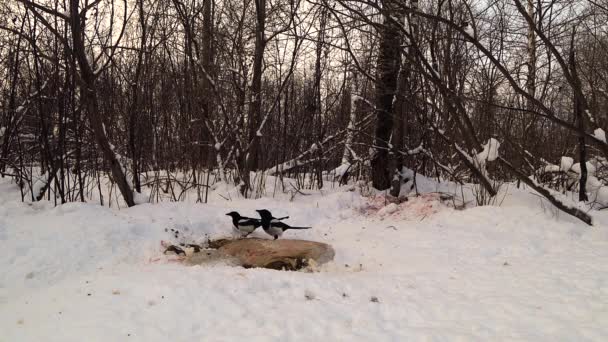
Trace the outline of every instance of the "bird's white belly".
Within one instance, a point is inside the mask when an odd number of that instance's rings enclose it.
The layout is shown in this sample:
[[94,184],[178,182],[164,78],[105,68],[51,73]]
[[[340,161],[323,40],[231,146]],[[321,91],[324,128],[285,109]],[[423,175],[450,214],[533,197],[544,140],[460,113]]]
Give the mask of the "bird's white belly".
[[266,228],[266,232],[270,235],[275,236],[281,236],[283,232],[283,230],[279,228],[273,227],[272,226],[267,229]]
[[250,233],[254,231],[255,230],[255,226],[253,225],[249,225],[251,226],[239,226],[237,230],[244,233]]

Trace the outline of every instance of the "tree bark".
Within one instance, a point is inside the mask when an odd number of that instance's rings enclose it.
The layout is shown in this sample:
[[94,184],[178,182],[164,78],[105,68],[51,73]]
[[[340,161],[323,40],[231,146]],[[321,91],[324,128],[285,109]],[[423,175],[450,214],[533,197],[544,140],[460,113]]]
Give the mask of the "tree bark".
[[[202,115],[201,122],[205,123],[214,116],[212,112],[213,104],[212,87],[211,80],[214,79],[215,74],[213,66],[214,51],[213,40],[213,14],[214,0],[204,0],[203,9],[202,61],[204,70],[207,75],[203,75],[202,86],[202,93],[200,97],[202,101]],[[211,167],[213,162],[213,153],[219,154],[220,150],[215,150],[211,145],[206,160],[208,167]],[[210,127],[204,124],[202,129],[202,133],[209,137],[211,136]],[[205,137],[201,137],[201,141],[205,140]]]
[[[402,149],[404,144],[405,126],[405,120],[407,120],[408,116],[412,116],[415,105],[416,98],[414,93],[416,86],[415,77],[412,77],[412,60],[405,60],[405,64],[401,66],[398,89],[398,96],[395,102],[396,106],[395,111],[397,121],[393,136],[393,144],[396,151]],[[404,164],[404,156],[400,153],[394,153],[394,175],[391,184],[390,196],[399,197],[403,180],[402,172]],[[415,39],[418,35],[418,24],[416,18],[408,17],[409,21],[410,39]],[[405,55],[412,59],[413,51],[408,48]],[[418,1],[412,1],[412,8],[418,9]],[[417,58],[413,60],[417,61]]]
[[79,0],[70,0],[70,25],[72,33],[73,52],[78,62],[80,69],[81,83],[81,99],[95,137],[95,141],[101,150],[104,158],[109,165],[112,177],[118,186],[124,200],[129,207],[134,206],[133,193],[126,178],[125,173],[111,145],[108,140],[103,122],[100,114],[96,90],[95,81],[96,77],[88,61],[84,44],[83,30],[84,26],[84,17],[79,16]]
[[393,104],[397,87],[398,76],[400,63],[400,46],[401,40],[400,29],[391,17],[392,7],[389,1],[384,3],[383,13],[384,21],[380,28],[380,41],[379,54],[377,62],[376,105],[376,125],[374,142],[375,150],[371,161],[372,173],[372,181],[373,187],[379,190],[383,190],[387,189],[391,186],[391,182],[389,162],[389,142],[393,128]]
[[256,16],[256,32],[255,45],[252,81],[251,86],[251,97],[248,114],[248,140],[249,144],[245,152],[243,167],[241,171],[241,177],[242,183],[240,189],[241,194],[246,195],[251,188],[250,175],[250,171],[257,169],[258,161],[258,150],[259,140],[258,131],[260,123],[261,113],[261,84],[263,69],[263,60],[266,43],[266,39],[264,34],[266,17],[266,0],[255,0]]
[[[579,193],[579,201],[583,202],[588,200],[586,185],[588,176],[588,172],[586,163],[587,159],[585,136],[585,121],[583,115],[583,102],[578,92],[574,90],[574,112],[577,123],[578,133],[578,140],[579,160],[580,170]],[[569,58],[570,70],[575,81],[576,87],[580,87],[576,70],[575,51],[574,43],[575,35],[575,29],[573,28],[571,39],[570,54]]]

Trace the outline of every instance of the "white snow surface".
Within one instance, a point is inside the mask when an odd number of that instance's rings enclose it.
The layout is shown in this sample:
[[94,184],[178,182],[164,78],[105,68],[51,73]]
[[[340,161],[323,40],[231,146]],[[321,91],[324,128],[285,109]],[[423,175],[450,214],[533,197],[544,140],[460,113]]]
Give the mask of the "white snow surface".
[[149,196],[146,195],[138,192],[134,190],[133,194],[134,202],[137,204],[142,204],[149,203]]
[[[593,212],[597,224],[591,228],[563,214],[558,215],[528,189],[509,188],[502,205],[455,210],[440,202],[436,193],[427,193],[398,205],[385,203],[380,197],[364,198],[348,187],[296,196],[293,202],[281,196],[250,200],[216,201],[210,204],[180,203],[143,204],[127,209],[108,209],[93,203],[71,203],[54,207],[49,202],[21,203],[17,187],[6,179],[0,179],[0,341],[469,341],[608,341],[608,214],[602,211]],[[233,209],[252,217],[258,208],[268,208],[277,216],[290,215],[290,224],[314,226],[309,230],[286,232],[283,238],[308,239],[330,243],[336,250],[335,260],[313,273],[246,269],[226,265],[186,266],[162,255],[161,240],[172,240],[164,228],[176,228],[191,241],[231,234],[231,223],[225,213]],[[262,230],[253,234],[264,238]]]

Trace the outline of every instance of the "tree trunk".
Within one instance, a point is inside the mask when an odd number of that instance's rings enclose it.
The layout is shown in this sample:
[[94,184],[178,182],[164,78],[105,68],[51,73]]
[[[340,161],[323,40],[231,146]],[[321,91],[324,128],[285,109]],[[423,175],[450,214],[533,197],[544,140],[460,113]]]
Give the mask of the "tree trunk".
[[[586,164],[587,158],[586,154],[585,131],[585,124],[583,114],[584,109],[583,106],[583,102],[580,97],[578,92],[574,90],[574,113],[576,118],[578,131],[578,140],[579,160],[580,170],[579,193],[579,201],[583,202],[588,200],[586,185],[588,176],[588,172]],[[578,80],[576,69],[575,52],[574,42],[575,36],[575,29],[573,29],[571,40],[570,52],[569,61],[571,72],[574,77],[577,88],[579,85],[576,80]]]
[[[326,30],[326,26],[327,12],[325,8],[322,8],[320,16],[319,31],[317,36],[316,49],[314,84],[313,116],[313,130],[316,129],[315,135],[317,141],[321,141],[323,137],[323,121],[322,114],[321,85],[322,72],[321,67],[321,63]],[[323,165],[322,158],[322,150],[319,148],[319,161],[316,166],[316,176],[319,190],[323,187],[322,166]],[[318,120],[318,126],[314,125],[315,120]]]
[[[527,52],[528,56],[527,65],[527,70],[526,89],[529,94],[534,98],[536,91],[536,49],[536,37],[534,29],[534,20],[535,16],[534,9],[533,0],[528,0],[528,15],[533,19],[532,23],[528,25],[528,33],[527,37],[528,41]],[[526,106],[528,110],[533,110],[533,105],[531,100],[527,98],[527,102]]]
[[250,171],[257,169],[258,159],[258,151],[259,139],[258,132],[261,114],[261,84],[263,69],[263,60],[266,43],[264,32],[265,31],[266,9],[266,0],[255,0],[256,14],[256,32],[253,71],[251,87],[251,98],[249,106],[248,119],[248,145],[243,157],[245,160],[241,172],[242,183],[241,184],[240,191],[245,197],[251,188],[250,179]]
[[[415,101],[410,82],[410,76],[409,67],[402,66],[399,82],[399,95],[395,101],[395,119],[396,119],[392,142],[394,152],[393,153],[393,168],[394,176],[392,177],[390,195],[394,197],[399,197],[402,183],[403,182],[402,171],[404,162],[402,153],[397,152],[403,148],[405,131],[404,122],[411,109],[411,104],[405,102],[414,102]],[[407,100],[403,97],[408,97]]]
[[132,160],[132,168],[135,191],[141,193],[141,187],[139,175],[140,171],[140,164],[141,147],[138,142],[139,134],[140,131],[137,126],[141,116],[140,113],[142,110],[141,106],[140,91],[142,87],[140,82],[142,79],[143,60],[146,46],[146,36],[147,36],[145,19],[144,15],[143,0],[139,0],[137,3],[139,10],[139,22],[141,29],[141,37],[140,48],[138,52],[135,73],[135,79],[132,85],[132,91],[133,97],[131,107],[129,114],[129,147]]
[[91,67],[87,58],[82,34],[84,19],[79,16],[79,0],[70,0],[70,24],[72,33],[73,51],[80,67],[81,81],[81,99],[95,137],[95,141],[101,150],[104,158],[109,165],[112,177],[117,184],[125,202],[130,207],[135,205],[133,197],[133,193],[127,181],[124,170],[121,165],[111,145],[108,140],[103,122],[100,114],[95,84],[95,75]]
[[380,27],[380,41],[379,54],[377,62],[376,99],[376,125],[374,142],[375,150],[371,161],[372,173],[372,181],[373,187],[379,190],[383,190],[387,189],[391,186],[391,182],[389,162],[389,142],[393,128],[393,103],[396,91],[398,75],[400,63],[400,45],[401,41],[398,26],[390,16],[392,11],[391,10],[390,2],[385,2],[385,6],[383,10],[384,24]]
[[[17,43],[14,52],[14,56],[9,59],[8,66],[11,85],[9,94],[8,109],[6,116],[5,122],[0,121],[0,127],[4,127],[4,131],[2,137],[2,148],[0,152],[0,174],[3,176],[6,169],[6,161],[8,157],[10,149],[13,126],[13,118],[17,116],[16,108],[17,82],[19,74],[20,62],[20,57],[22,37],[19,35],[17,39]],[[23,30],[23,23],[20,29]]]
[[[203,16],[202,63],[206,74],[202,82],[202,93],[200,97],[202,101],[202,118],[201,122],[203,126],[202,131],[207,137],[211,137],[211,132],[209,132],[209,128],[205,123],[214,116],[211,111],[213,107],[212,85],[211,82],[214,77],[213,58],[214,54],[213,45],[213,14],[214,0],[204,0],[203,7]],[[206,161],[208,167],[212,167],[213,160],[212,155],[214,153],[220,153],[210,146]],[[204,141],[206,137],[201,137],[200,140]]]
[[[402,172],[404,164],[404,156],[400,153],[396,152],[404,147],[405,123],[409,116],[413,116],[414,104],[416,100],[415,95],[416,82],[415,77],[412,77],[412,61],[408,60],[406,65],[402,65],[402,69],[400,70],[398,92],[399,95],[395,101],[395,111],[397,121],[393,137],[393,143],[395,151],[394,156],[394,175],[391,184],[390,196],[399,197],[403,179]],[[410,39],[415,39],[418,35],[418,29],[417,18],[409,17]],[[418,1],[412,1],[412,6],[414,10],[418,10]],[[406,52],[409,58],[412,58],[413,52],[409,48]]]

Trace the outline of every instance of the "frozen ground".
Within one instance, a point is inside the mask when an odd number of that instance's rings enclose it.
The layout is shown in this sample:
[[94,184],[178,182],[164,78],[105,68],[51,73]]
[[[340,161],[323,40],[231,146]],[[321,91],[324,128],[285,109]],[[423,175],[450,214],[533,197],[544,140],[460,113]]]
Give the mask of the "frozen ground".
[[[214,197],[213,204],[169,203],[140,205],[130,209],[107,209],[94,204],[68,204],[54,208],[48,203],[23,204],[19,201],[16,187],[0,179],[0,341],[374,341],[607,341],[608,333],[608,215],[595,211],[596,227],[590,228],[575,220],[555,213],[527,190],[510,189],[501,207],[480,207],[457,211],[439,202],[434,194],[425,195],[398,206],[385,207],[382,200],[364,199],[357,192],[337,191],[296,197],[291,203],[288,195],[274,199],[220,201]],[[336,260],[315,273],[291,272],[237,268],[224,265],[187,267],[162,256],[161,240],[171,239],[164,228],[177,228],[193,240],[230,234],[230,220],[223,214],[232,209],[252,216],[256,208],[268,208],[278,215],[291,215],[290,223],[312,225],[312,230],[285,233],[284,238],[309,239],[331,243],[336,251]]]

